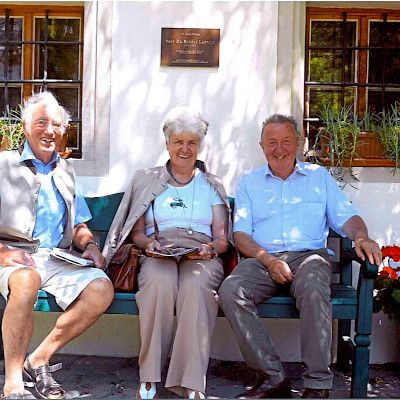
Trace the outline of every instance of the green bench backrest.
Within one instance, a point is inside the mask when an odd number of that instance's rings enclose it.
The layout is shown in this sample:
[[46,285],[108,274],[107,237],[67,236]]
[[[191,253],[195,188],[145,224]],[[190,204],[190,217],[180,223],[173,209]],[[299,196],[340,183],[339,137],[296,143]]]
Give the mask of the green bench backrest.
[[[98,233],[101,247],[103,248],[107,234],[124,193],[117,193],[99,197],[86,197],[85,199],[92,214],[92,218],[88,223],[89,228],[93,231]],[[351,249],[352,243],[350,239],[341,237],[333,231],[331,231],[328,240],[328,247],[332,249],[336,254],[335,261],[332,265],[332,271],[336,274],[340,274],[340,283],[346,285],[352,286],[352,262],[338,264],[341,256],[341,251],[345,249]],[[228,197],[232,212],[234,207],[234,197]]]
[[88,223],[88,227],[93,231],[98,233],[101,247],[105,246],[104,245],[107,234],[120,203],[124,193],[118,193],[99,197],[84,197],[87,203],[92,215],[92,219]]

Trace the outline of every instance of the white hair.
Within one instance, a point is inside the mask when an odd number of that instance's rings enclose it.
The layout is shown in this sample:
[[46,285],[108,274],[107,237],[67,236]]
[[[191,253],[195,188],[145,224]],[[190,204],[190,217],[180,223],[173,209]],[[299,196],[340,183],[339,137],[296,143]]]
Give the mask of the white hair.
[[34,106],[38,104],[43,102],[49,105],[54,105],[58,107],[61,111],[63,119],[62,125],[63,129],[63,133],[64,133],[71,119],[69,112],[65,108],[60,105],[55,97],[51,92],[46,91],[42,91],[32,95],[28,99],[24,101],[24,104],[21,110],[21,118],[22,122],[30,123],[31,122]]
[[208,126],[208,122],[204,120],[199,112],[192,109],[188,107],[175,107],[168,112],[164,119],[163,128],[162,127],[166,140],[168,144],[172,133],[178,135],[184,132],[189,132],[194,134],[198,136],[201,144],[207,132]]

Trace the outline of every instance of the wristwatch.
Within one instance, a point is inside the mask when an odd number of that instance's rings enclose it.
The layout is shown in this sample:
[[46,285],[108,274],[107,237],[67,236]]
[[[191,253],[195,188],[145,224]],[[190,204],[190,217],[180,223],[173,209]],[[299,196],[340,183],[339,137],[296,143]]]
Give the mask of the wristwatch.
[[96,246],[97,246],[97,247],[100,251],[100,246],[97,242],[93,240],[89,240],[86,244],[84,250],[86,250],[89,245],[92,244]]

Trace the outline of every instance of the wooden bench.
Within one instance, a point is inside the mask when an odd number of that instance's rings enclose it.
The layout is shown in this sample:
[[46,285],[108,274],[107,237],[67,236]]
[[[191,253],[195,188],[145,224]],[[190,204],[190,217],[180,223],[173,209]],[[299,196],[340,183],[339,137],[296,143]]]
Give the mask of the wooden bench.
[[[372,318],[373,284],[378,272],[378,267],[367,262],[361,262],[357,288],[352,288],[352,261],[356,259],[355,253],[352,249],[352,242],[346,238],[342,238],[331,232],[328,245],[337,255],[333,263],[333,272],[337,278],[332,285],[332,295],[333,319],[338,320],[338,368],[344,371],[348,370],[352,363],[351,397],[362,398],[367,397],[367,389],[369,370],[369,350]],[[85,198],[93,216],[92,220],[88,223],[89,227],[99,235],[100,242],[103,246],[112,221],[124,193],[118,193],[101,197]],[[270,318],[298,318],[299,314],[292,297],[279,296],[271,299],[259,305],[258,309],[261,317]],[[116,293],[112,304],[105,313],[112,314],[137,315],[138,311],[134,293]],[[41,290],[34,311],[51,312],[62,311],[55,302],[54,297]],[[354,342],[350,339],[351,321],[355,321],[355,333]],[[0,296],[0,310],[4,310],[5,300]]]

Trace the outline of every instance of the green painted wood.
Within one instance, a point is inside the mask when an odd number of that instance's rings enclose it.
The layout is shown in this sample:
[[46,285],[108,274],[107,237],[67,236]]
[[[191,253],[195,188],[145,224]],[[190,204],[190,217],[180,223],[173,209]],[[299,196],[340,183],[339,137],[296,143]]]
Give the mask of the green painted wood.
[[92,219],[88,223],[88,227],[93,231],[99,233],[100,237],[100,244],[103,248],[107,234],[116,212],[122,199],[124,193],[118,193],[109,195],[98,197],[85,197],[86,202],[90,210],[92,215]]

